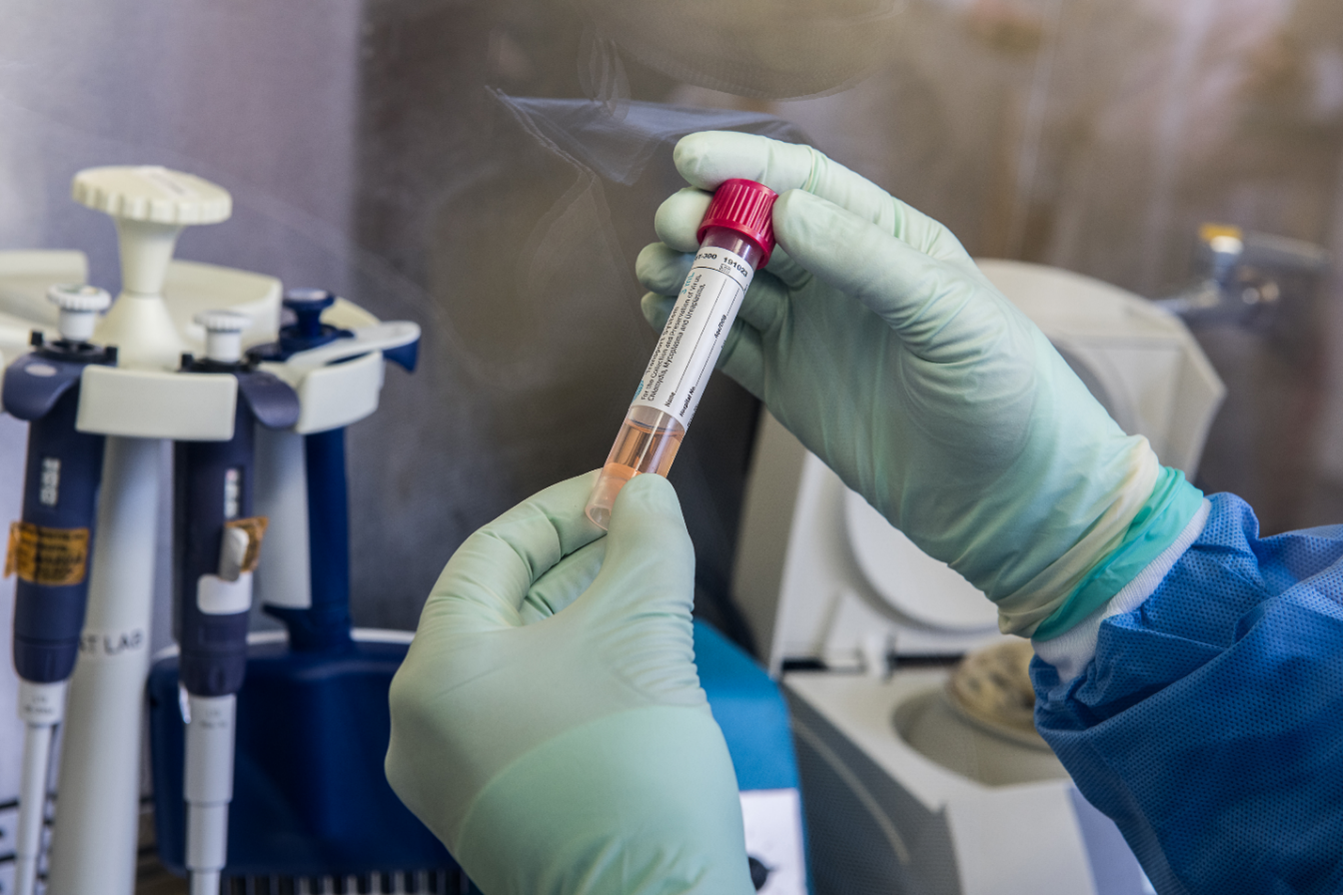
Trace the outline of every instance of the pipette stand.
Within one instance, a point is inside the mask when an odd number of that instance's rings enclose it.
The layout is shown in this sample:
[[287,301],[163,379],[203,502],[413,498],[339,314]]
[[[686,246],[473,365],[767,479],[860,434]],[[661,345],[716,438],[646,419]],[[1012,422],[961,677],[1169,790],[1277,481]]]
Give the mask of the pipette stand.
[[[59,804],[52,833],[46,892],[50,895],[133,895],[141,795],[145,686],[149,670],[160,483],[166,441],[231,439],[238,385],[232,374],[177,373],[183,350],[195,348],[202,335],[188,323],[197,310],[228,309],[247,314],[254,323],[243,335],[244,346],[274,340],[279,330],[281,286],[274,278],[210,265],[170,261],[182,226],[220,222],[232,213],[228,192],[199,178],[157,167],[91,169],[75,175],[73,199],[113,217],[120,240],[123,290],[94,333],[93,343],[118,347],[118,365],[86,370],[81,378],[77,430],[107,435],[86,615],[79,657],[70,681],[59,765]],[[385,324],[343,299],[328,311],[336,324],[356,331],[341,347],[295,355],[288,363],[265,365],[296,388],[304,407],[296,434],[346,425],[376,410],[383,372],[382,352],[419,338],[415,324]],[[0,286],[0,324],[36,317],[37,302],[24,303],[22,278],[16,291]],[[10,268],[42,270],[42,253],[12,253],[21,256]],[[83,268],[75,253],[50,253],[56,268]],[[50,319],[38,318],[35,326],[50,329]],[[15,359],[7,343],[5,363]],[[259,503],[276,502],[258,492]],[[165,278],[171,301],[164,302]]]

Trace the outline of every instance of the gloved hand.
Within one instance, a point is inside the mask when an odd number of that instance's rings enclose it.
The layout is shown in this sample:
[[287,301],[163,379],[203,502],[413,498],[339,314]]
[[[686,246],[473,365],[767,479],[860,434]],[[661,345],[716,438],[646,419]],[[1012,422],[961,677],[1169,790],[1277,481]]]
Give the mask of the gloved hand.
[[596,474],[588,474],[543,490],[470,536],[450,559],[424,607],[414,642],[391,687],[392,736],[386,762],[387,777],[400,798],[443,842],[486,895],[638,895],[642,893],[752,893],[739,800],[731,758],[699,683],[693,660],[691,616],[694,558],[674,490],[661,476],[642,476],[621,489],[606,538],[582,513]]
[[767,268],[755,277],[718,365],[763,401],[776,418],[925,552],[948,563],[998,604],[1001,629],[1044,639],[1062,634],[1119,590],[1176,539],[1201,504],[1201,495],[1177,472],[1162,468],[1144,437],[1126,437],[1034,325],[989,283],[950,231],[811,148],[744,134],[709,132],[687,136],[676,146],[674,163],[691,186],[667,199],[654,220],[662,243],[646,247],[638,259],[637,276],[652,293],[644,298],[644,314],[660,329],[692,260],[698,226],[713,188],[730,177],[758,180],[781,194],[772,212],[777,248]]

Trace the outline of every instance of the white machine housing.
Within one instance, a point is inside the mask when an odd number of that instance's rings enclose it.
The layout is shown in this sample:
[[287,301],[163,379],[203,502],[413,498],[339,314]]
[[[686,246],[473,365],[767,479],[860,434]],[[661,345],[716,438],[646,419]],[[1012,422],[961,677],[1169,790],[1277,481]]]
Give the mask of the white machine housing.
[[[792,709],[811,843],[811,866],[817,894],[884,892],[960,895],[1136,895],[1151,889],[1114,825],[1086,802],[1042,740],[1030,742],[966,722],[944,696],[951,658],[1000,641],[993,604],[954,571],[920,551],[765,412],[749,481],[733,581],[734,595],[770,673],[781,678]],[[980,261],[981,270],[1037,324],[1125,431],[1147,436],[1161,460],[1193,477],[1211,421],[1224,393],[1223,385],[1188,330],[1176,317],[1117,287],[1061,270],[1019,262]]]

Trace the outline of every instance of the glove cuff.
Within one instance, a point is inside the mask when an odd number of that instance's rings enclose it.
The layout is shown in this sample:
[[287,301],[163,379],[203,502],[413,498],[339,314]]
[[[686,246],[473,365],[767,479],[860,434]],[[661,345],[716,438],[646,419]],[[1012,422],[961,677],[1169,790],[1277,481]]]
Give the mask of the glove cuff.
[[1156,486],[1129,526],[1119,546],[1098,562],[1055,611],[1039,624],[1031,636],[1037,640],[1049,640],[1064,634],[1117,594],[1178,539],[1203,504],[1203,493],[1185,480],[1181,471],[1162,466]]
[[748,895],[752,892],[736,778],[722,734],[707,708],[658,706],[619,712],[570,730],[521,756],[490,781],[471,805],[450,851],[480,890],[495,895],[640,895],[644,893],[690,893]]

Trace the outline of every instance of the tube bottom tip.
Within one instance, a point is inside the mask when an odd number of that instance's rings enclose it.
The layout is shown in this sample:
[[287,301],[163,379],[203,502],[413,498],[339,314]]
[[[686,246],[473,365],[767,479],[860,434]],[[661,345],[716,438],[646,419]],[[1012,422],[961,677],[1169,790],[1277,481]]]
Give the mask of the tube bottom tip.
[[609,508],[590,505],[585,510],[586,517],[596,526],[604,530],[608,530],[610,518],[611,514]]
[[602,530],[608,529],[615,500],[620,490],[637,472],[627,467],[609,465],[602,470],[585,506],[585,516]]

